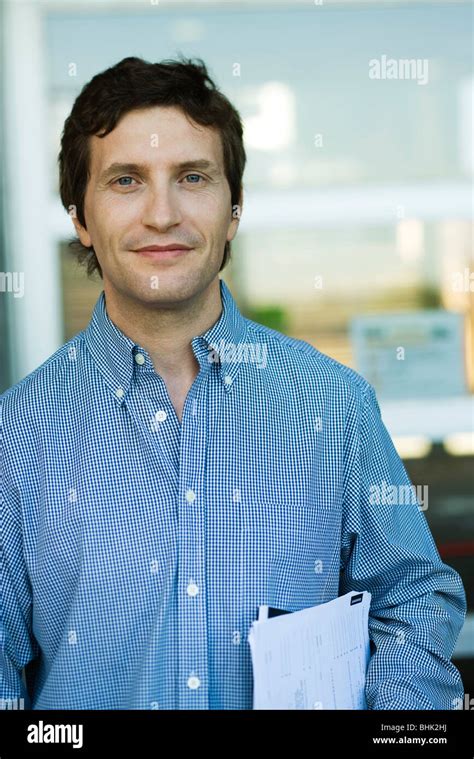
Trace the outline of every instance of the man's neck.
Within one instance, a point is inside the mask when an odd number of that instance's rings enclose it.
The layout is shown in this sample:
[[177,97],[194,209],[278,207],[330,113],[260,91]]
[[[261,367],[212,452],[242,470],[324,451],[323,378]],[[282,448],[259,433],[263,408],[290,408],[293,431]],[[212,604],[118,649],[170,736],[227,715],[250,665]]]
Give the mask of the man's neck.
[[139,301],[126,299],[119,296],[104,283],[107,314],[111,320],[125,335],[144,348],[149,354],[156,372],[166,380],[186,382],[195,378],[200,370],[192,349],[191,340],[196,336],[204,332],[216,323],[220,316],[223,308],[220,293],[220,281],[217,277],[207,288],[192,301],[179,308],[155,308],[141,305]]

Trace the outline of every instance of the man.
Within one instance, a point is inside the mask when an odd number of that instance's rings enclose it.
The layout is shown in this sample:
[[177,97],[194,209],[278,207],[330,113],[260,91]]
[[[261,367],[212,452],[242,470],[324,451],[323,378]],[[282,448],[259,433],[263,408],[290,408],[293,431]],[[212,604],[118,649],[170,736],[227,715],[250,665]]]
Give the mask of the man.
[[[467,607],[460,575],[442,563],[419,504],[373,503],[371,487],[411,484],[383,424],[373,389],[360,375],[310,346],[244,318],[219,274],[227,260],[240,217],[245,156],[239,115],[210,79],[203,63],[183,60],[152,64],[131,57],[93,78],[81,92],[65,125],[60,152],[61,199],[73,218],[88,271],[98,270],[104,285],[88,327],[2,396],[2,588],[0,698],[21,699],[32,709],[252,709],[252,669],[247,635],[260,603],[292,612],[328,601],[353,589],[372,593],[370,616],[371,657],[365,679],[368,709],[452,709],[464,690],[451,658]],[[27,666],[27,690],[20,674]]]

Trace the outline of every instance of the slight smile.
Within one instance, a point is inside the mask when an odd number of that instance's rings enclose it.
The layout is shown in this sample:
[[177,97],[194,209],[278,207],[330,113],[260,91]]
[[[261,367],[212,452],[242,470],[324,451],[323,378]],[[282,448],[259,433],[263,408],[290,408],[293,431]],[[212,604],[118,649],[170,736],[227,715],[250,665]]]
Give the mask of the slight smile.
[[178,258],[194,249],[190,248],[166,248],[160,249],[153,246],[149,248],[140,249],[134,252],[140,255],[157,260],[170,259]]

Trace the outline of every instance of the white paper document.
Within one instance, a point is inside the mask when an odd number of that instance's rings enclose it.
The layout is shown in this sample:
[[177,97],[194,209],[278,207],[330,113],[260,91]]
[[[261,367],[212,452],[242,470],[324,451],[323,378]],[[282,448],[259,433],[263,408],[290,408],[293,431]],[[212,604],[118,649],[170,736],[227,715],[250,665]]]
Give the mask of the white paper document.
[[251,650],[254,686],[253,709],[366,709],[365,692],[365,676],[370,656],[370,643],[368,629],[368,618],[371,594],[365,592],[350,592],[327,603],[297,611],[266,618],[268,607],[260,607],[259,619],[252,623],[248,638]]

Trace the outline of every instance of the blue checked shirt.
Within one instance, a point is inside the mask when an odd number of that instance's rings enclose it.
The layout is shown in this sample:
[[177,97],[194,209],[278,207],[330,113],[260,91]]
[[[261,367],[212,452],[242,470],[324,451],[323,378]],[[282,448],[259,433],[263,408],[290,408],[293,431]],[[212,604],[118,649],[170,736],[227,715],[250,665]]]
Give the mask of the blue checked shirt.
[[[248,634],[260,603],[292,611],[329,601],[349,591],[369,590],[372,595],[369,623],[371,655],[366,677],[366,700],[368,709],[451,709],[464,692],[460,676],[450,659],[466,613],[466,597],[459,574],[441,561],[420,504],[398,505],[383,494],[411,484],[383,423],[374,390],[359,374],[305,343],[243,318],[226,284],[220,281],[223,310],[215,325],[191,341],[200,369],[186,399],[181,424],[147,351],[127,337],[109,320],[102,291],[89,325],[37,369],[1,396],[1,548],[0,699],[24,699],[25,709],[252,709],[252,673]],[[21,673],[28,662],[27,692]]]

